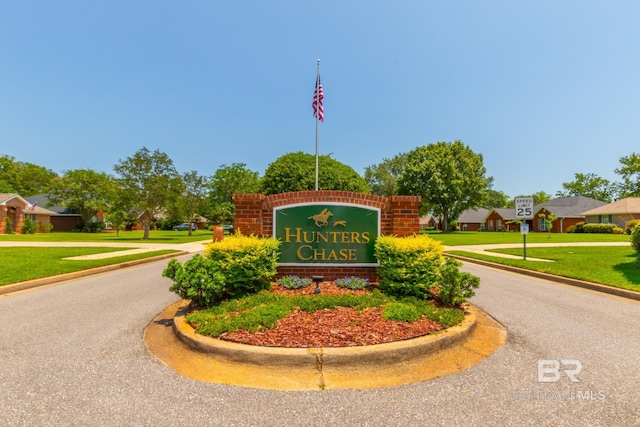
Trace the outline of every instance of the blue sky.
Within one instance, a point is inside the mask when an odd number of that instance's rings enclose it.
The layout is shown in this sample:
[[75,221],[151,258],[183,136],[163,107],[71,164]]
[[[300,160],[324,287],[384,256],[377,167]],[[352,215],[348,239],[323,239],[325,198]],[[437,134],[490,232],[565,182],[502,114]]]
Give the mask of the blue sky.
[[616,182],[620,157],[640,151],[640,1],[359,1],[129,1],[90,2],[37,0],[0,3],[0,152],[57,171],[86,168],[113,173],[113,165],[144,147],[167,153],[181,173],[192,170],[211,176],[222,164],[241,163],[262,175],[269,164],[284,154],[297,151],[315,153],[315,125],[311,105],[316,73],[316,58],[320,58],[326,120],[320,124],[319,149],[364,175],[365,167],[431,142],[460,140],[483,157],[488,175],[494,177],[494,188],[512,196],[544,191],[553,195],[578,172],[595,174]]

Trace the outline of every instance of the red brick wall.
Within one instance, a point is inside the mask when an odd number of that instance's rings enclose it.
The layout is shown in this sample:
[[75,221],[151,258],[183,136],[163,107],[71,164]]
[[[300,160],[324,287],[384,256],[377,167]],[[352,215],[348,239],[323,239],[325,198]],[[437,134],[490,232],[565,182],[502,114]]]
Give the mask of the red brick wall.
[[[284,193],[267,196],[260,194],[237,194],[233,196],[236,212],[234,223],[234,227],[245,235],[272,236],[273,232],[273,208],[283,206],[304,203],[345,203],[373,207],[380,209],[380,231],[382,235],[408,236],[419,232],[419,218],[418,211],[421,201],[421,196],[394,196],[390,198],[346,191],[322,190]],[[307,267],[295,266],[287,266],[278,268],[278,276],[297,275],[301,277],[309,277],[313,275],[323,275],[326,281],[344,277],[353,276],[368,278],[372,281],[377,281],[376,267],[311,266]]]

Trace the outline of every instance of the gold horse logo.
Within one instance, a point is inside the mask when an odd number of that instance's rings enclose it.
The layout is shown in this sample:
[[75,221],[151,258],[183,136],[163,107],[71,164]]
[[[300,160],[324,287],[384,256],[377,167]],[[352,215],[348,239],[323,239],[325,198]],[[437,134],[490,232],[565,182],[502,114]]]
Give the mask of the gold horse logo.
[[312,219],[317,227],[326,227],[328,224],[328,219],[334,214],[331,212],[326,208],[325,208],[318,214],[308,217],[308,219]]

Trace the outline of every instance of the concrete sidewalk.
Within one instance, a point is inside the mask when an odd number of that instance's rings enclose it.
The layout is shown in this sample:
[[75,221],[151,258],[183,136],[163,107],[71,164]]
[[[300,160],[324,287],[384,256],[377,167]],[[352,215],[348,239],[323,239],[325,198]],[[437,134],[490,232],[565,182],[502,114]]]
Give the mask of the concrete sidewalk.
[[[522,259],[522,256],[511,255],[490,251],[497,249],[516,248],[523,248],[523,243],[518,243],[516,244],[499,244],[477,245],[444,246],[445,252],[458,251],[463,251],[491,256],[512,259]],[[528,243],[526,248],[555,247],[581,247],[604,246],[620,247],[621,246],[630,246],[630,242],[580,242],[568,243],[551,242],[547,243]],[[551,260],[527,257],[528,261],[554,262]]]
[[140,243],[118,242],[18,242],[8,241],[4,242],[0,240],[0,248],[5,247],[94,247],[117,248],[124,248],[129,249],[124,251],[109,252],[65,258],[69,260],[90,260],[110,258],[129,255],[162,250],[173,250],[181,252],[194,253],[201,252],[210,241],[208,240],[178,244],[138,242]]

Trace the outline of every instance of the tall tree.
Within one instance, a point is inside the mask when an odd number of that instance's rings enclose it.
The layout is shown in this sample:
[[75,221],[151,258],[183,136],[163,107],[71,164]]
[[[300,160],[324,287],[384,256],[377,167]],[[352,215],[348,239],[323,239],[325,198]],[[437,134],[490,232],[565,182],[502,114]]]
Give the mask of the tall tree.
[[619,184],[619,198],[634,197],[640,197],[640,154],[633,152],[631,155],[620,158],[621,167],[615,169],[615,173],[622,177],[622,183]]
[[515,208],[515,198],[532,197],[534,205],[537,205],[543,203],[552,199],[551,195],[543,191],[539,191],[535,193],[523,195],[519,195],[514,198],[509,200],[506,207],[511,208]]
[[449,220],[456,219],[465,210],[479,207],[485,202],[489,179],[485,176],[486,170],[483,164],[482,155],[474,152],[467,146],[457,139],[453,143],[445,142],[439,142],[416,148],[408,153],[406,168],[398,183],[400,194],[422,196],[421,214],[431,212],[435,215],[443,218],[443,231],[448,231]]
[[87,225],[98,212],[107,210],[113,189],[114,182],[112,177],[108,174],[86,169],[66,170],[61,178],[53,182],[49,199],[50,203],[68,207],[80,214],[83,224]]
[[593,173],[589,173],[585,174],[581,173],[575,173],[575,180],[571,182],[566,182],[562,184],[564,191],[560,191],[556,193],[557,197],[583,196],[606,202],[611,202],[614,197],[614,185],[606,179],[600,177]]
[[218,224],[231,223],[235,215],[235,207],[232,200],[233,194],[241,194],[256,193],[260,191],[260,181],[259,174],[246,168],[245,163],[234,163],[230,165],[221,165],[211,178],[207,185],[209,189],[208,199],[207,216],[211,223]]
[[405,167],[407,157],[407,153],[401,153],[390,159],[384,159],[381,163],[372,165],[365,168],[364,178],[372,194],[388,197],[398,194],[398,181]]
[[3,155],[0,158],[0,188],[5,192],[17,193],[24,197],[48,192],[51,184],[59,176],[55,172],[38,165],[32,163],[16,161],[14,157]]
[[177,205],[189,224],[188,231],[188,236],[192,235],[192,229],[191,224],[195,223],[203,211],[206,200],[206,189],[205,185],[206,179],[195,171],[190,171],[181,176],[179,191],[179,195],[177,199]]
[[[267,195],[287,192],[311,190],[315,190],[315,155],[300,152],[296,152],[283,155],[274,162],[269,165],[261,181],[261,191]],[[318,189],[323,190],[338,190],[371,193],[364,179],[350,167],[326,155],[321,155],[318,160]]]
[[176,192],[179,187],[179,176],[170,158],[163,152],[156,150],[152,153],[144,146],[132,156],[124,160],[120,160],[113,168],[119,175],[120,185],[123,193],[130,202],[132,207],[139,212],[144,232],[143,239],[148,241],[150,225],[156,216],[160,214],[171,198],[176,196]]

